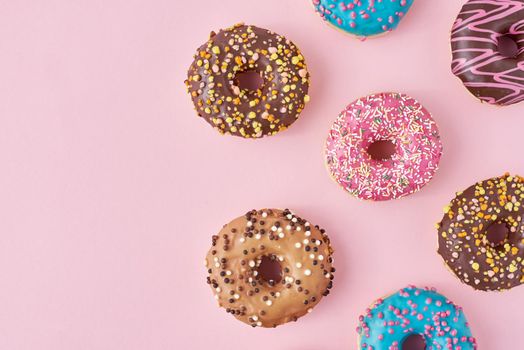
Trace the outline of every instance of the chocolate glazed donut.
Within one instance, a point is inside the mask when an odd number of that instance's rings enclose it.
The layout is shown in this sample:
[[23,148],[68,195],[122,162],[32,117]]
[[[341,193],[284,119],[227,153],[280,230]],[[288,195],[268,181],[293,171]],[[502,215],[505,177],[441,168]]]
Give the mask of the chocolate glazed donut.
[[445,214],[442,220],[438,225],[439,237],[439,246],[438,251],[449,268],[465,283],[478,290],[488,291],[509,289],[524,283],[524,178],[507,174],[499,177],[489,179],[479,182],[458,194],[445,209]]
[[[211,33],[209,40],[199,48],[189,69],[186,84],[188,92],[191,96],[197,113],[220,133],[249,138],[258,138],[268,135],[273,135],[287,128],[296,121],[308,101],[309,75],[304,58],[297,46],[285,37],[268,30],[249,25],[237,24],[230,28]],[[239,86],[238,75],[248,72],[258,73],[264,82],[258,89],[252,90]]]
[[[475,96],[484,102],[504,106],[524,101],[524,0],[469,0],[463,7],[453,26],[451,40],[453,60],[452,65],[452,72],[461,79],[468,90]],[[518,46],[518,54],[514,57],[507,57],[500,53],[499,42],[502,37],[507,37],[515,41]]]

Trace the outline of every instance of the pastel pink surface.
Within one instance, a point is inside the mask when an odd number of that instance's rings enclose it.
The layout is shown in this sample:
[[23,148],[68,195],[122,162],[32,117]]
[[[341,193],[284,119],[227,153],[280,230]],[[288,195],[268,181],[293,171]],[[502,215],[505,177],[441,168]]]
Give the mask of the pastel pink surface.
[[[524,286],[502,294],[477,292],[459,282],[444,266],[436,252],[437,238],[434,224],[442,217],[442,207],[459,191],[476,181],[507,172],[524,174],[523,157],[524,104],[500,108],[480,104],[450,72],[450,28],[463,2],[417,0],[399,28],[389,35],[362,43],[324,25],[307,1],[195,1],[97,0],[86,2],[21,0],[0,2],[0,258],[0,349],[20,350],[119,349],[303,349],[355,349],[357,317],[375,299],[410,283],[433,286],[464,308],[481,349],[513,349],[520,341],[519,331],[524,321]],[[333,293],[301,321],[274,329],[251,329],[218,308],[205,281],[204,256],[221,225],[251,208],[287,207],[326,228],[334,244],[337,273]],[[206,40],[210,31],[240,21],[270,28],[291,38],[304,52],[312,76],[311,101],[298,121],[286,132],[257,142],[219,135],[195,115],[183,82],[195,49]],[[375,91],[402,91],[420,100],[437,121],[446,151],[434,179],[418,193],[394,202],[368,203],[352,198],[330,179],[323,164],[323,148],[327,132],[339,112],[351,101]]]

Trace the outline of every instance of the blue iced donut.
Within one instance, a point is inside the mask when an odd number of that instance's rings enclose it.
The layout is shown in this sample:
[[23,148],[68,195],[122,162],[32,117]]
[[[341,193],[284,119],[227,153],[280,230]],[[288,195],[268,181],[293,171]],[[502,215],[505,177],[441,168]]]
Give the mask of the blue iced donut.
[[366,314],[360,317],[360,324],[357,330],[359,334],[359,350],[397,350],[402,349],[403,342],[412,335],[421,335],[424,339],[427,350],[447,349],[458,350],[472,350],[477,349],[476,340],[472,336],[469,326],[462,309],[434,290],[427,288],[421,289],[410,286],[386,298],[377,300],[371,308],[366,310]]
[[369,37],[391,31],[397,27],[401,20],[410,8],[414,0],[312,0],[316,10],[325,21],[344,31],[361,38]]

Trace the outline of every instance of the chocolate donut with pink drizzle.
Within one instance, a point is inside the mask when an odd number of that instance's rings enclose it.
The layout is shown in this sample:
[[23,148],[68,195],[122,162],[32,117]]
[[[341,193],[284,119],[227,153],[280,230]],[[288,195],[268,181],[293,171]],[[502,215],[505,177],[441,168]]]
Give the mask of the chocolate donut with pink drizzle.
[[[358,198],[369,200],[387,200],[402,197],[417,191],[429,181],[437,170],[442,151],[442,145],[437,126],[430,114],[418,101],[404,94],[394,93],[380,93],[358,99],[346,107],[335,121],[328,136],[325,151],[327,167],[333,179],[347,191]],[[393,152],[389,157],[383,158],[374,157],[370,149],[380,142],[387,142],[392,146]]]
[[[453,60],[452,65],[452,72],[461,79],[466,87],[471,93],[482,101],[492,104],[504,106],[514,104],[524,100],[524,0],[469,0],[463,7],[453,26],[451,40]],[[509,56],[501,51],[501,40],[511,40],[515,42],[518,48],[516,53]]]

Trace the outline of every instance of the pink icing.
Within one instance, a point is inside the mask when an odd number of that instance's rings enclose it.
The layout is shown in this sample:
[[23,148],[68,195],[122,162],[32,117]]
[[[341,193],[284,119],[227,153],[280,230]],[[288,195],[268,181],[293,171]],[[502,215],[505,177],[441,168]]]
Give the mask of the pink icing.
[[[362,199],[387,200],[404,196],[416,192],[430,180],[437,169],[442,152],[442,146],[437,126],[430,114],[418,101],[404,94],[392,93],[380,93],[361,98],[348,105],[335,121],[328,136],[326,146],[326,159],[328,168],[332,176],[345,190]],[[373,160],[366,150],[372,143],[381,140],[389,140],[395,144],[396,152],[389,160]]]

